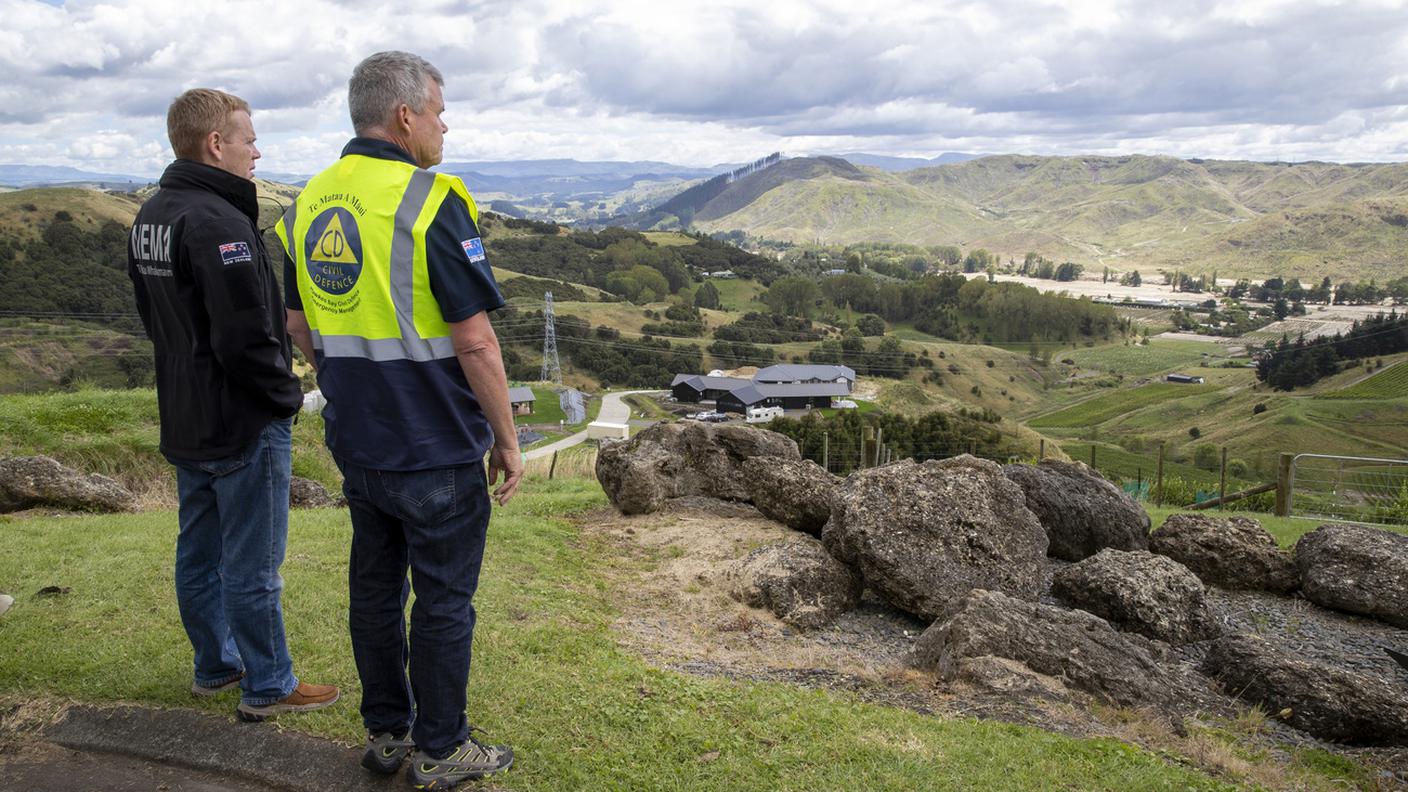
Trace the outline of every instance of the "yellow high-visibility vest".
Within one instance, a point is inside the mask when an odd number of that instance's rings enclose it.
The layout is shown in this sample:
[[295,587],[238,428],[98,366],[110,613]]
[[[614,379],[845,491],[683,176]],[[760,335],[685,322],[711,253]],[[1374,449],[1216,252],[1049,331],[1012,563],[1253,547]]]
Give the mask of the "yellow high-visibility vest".
[[294,266],[298,290],[316,350],[326,357],[350,357],[381,361],[401,360],[426,361],[454,357],[449,328],[432,292],[426,256],[425,234],[450,191],[462,198],[477,226],[479,211],[460,178],[423,169],[402,161],[351,153],[311,179],[275,229]]

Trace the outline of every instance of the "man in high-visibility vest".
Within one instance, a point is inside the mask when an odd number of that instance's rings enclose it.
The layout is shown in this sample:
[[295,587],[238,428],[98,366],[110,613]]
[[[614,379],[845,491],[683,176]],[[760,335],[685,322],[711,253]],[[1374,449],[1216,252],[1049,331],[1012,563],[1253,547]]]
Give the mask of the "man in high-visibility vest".
[[[477,207],[459,178],[426,170],[443,158],[443,77],[431,64],[413,54],[383,51],[358,64],[349,83],[349,102],[355,134],[336,163],[312,178],[276,229],[286,251],[285,282],[289,334],[317,368],[329,448],[343,472],[353,531],[349,571],[351,640],[363,691],[361,713],[369,736],[363,766],[392,774],[411,753],[411,781],[416,788],[439,789],[505,769],[513,762],[511,749],[475,740],[465,714],[476,591],[490,514],[489,486],[504,478],[492,495],[501,506],[514,495],[523,473],[499,345],[487,313],[504,305],[479,236]],[[416,595],[407,642],[404,614],[409,568]]]

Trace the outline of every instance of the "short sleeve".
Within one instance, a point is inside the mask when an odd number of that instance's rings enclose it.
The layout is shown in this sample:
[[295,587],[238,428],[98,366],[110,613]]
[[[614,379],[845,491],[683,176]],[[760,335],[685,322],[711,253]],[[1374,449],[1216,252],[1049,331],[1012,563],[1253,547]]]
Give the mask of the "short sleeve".
[[484,311],[496,310],[505,304],[492,272],[480,233],[464,202],[454,191],[449,191],[443,201],[426,235],[426,256],[431,290],[447,322],[458,322]]

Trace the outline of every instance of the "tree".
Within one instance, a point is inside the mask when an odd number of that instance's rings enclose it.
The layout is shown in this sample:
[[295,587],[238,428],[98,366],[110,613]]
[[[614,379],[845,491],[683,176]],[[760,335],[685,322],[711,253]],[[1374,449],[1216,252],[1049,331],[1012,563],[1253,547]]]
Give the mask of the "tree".
[[856,323],[856,327],[863,336],[882,336],[885,331],[885,323],[880,317],[873,314],[864,314]]
[[698,308],[717,310],[721,308],[721,302],[719,292],[712,282],[706,281],[695,291],[694,298],[694,305]]
[[810,317],[820,296],[820,291],[815,282],[809,279],[795,276],[780,278],[775,281],[769,289],[762,297],[762,301],[777,313],[803,317]]

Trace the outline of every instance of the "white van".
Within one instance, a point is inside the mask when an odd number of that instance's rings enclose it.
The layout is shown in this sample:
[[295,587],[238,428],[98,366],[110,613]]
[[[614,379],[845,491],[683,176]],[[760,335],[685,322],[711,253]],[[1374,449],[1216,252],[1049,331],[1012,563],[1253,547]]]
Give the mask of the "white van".
[[754,407],[747,410],[745,421],[748,423],[765,423],[783,415],[784,411],[782,407]]

